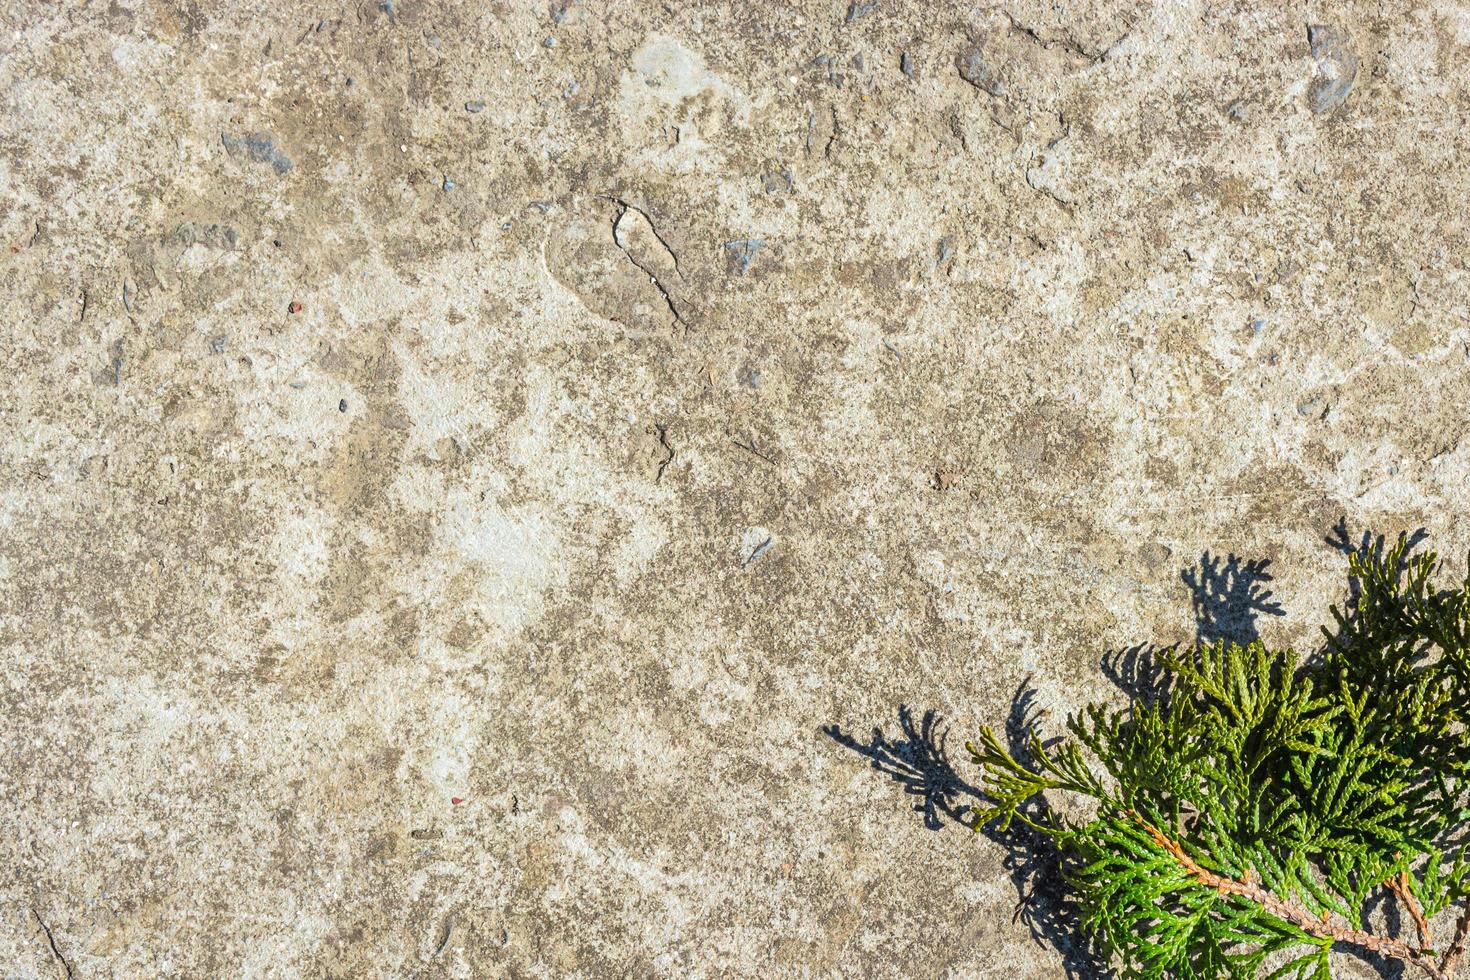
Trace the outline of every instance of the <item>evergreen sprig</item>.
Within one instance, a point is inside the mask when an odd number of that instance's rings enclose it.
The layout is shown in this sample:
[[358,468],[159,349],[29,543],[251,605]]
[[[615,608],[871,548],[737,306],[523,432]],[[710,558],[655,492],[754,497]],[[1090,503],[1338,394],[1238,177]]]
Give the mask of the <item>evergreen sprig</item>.
[[[984,771],[989,807],[976,809],[976,829],[1019,821],[1055,839],[1066,859],[1064,874],[1081,903],[1084,924],[1130,977],[1330,979],[1332,950],[1396,959],[1437,980],[1453,977],[1465,954],[1470,922],[1470,574],[1453,589],[1437,586],[1442,567],[1434,553],[1412,554],[1407,536],[1387,547],[1382,540],[1349,556],[1350,599],[1323,630],[1327,642],[1305,664],[1291,651],[1226,641],[1163,653],[1163,687],[1121,711],[1095,705],[1068,720],[1069,739],[1046,741],[1034,729],[1010,749],[987,727],[967,748]],[[1380,897],[1397,904],[1414,933],[1408,938],[1369,931],[1364,906]],[[1065,817],[1045,804],[1047,793],[1073,794],[1089,802],[1086,817]]]

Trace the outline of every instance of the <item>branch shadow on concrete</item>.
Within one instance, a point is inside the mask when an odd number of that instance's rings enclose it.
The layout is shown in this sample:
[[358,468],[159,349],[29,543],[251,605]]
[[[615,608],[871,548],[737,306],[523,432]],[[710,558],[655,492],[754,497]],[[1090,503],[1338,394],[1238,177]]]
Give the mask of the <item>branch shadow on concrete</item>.
[[[953,823],[975,830],[975,807],[988,801],[978,772],[971,783],[955,769],[946,745],[947,731],[940,716],[931,709],[918,718],[908,704],[898,708],[898,729],[892,736],[875,726],[869,739],[861,740],[832,725],[822,730],[835,742],[869,759],[872,768],[900,785],[905,794],[918,798],[913,807],[930,831],[942,831]],[[1018,894],[1014,920],[1025,923],[1034,941],[1058,950],[1066,977],[1076,980],[1116,976],[1105,957],[1083,928],[1081,910],[1066,884],[1070,856],[1058,849],[1052,839],[1016,821],[1004,832],[992,824],[978,829],[989,841],[1006,849],[1004,865]],[[1207,551],[1179,576],[1190,591],[1195,620],[1194,645],[1257,642],[1260,638],[1259,617],[1285,615],[1267,584],[1272,581],[1269,559],[1245,560],[1232,553],[1223,559]],[[1106,653],[1099,664],[1105,676],[1134,704],[1153,705],[1169,697],[1173,686],[1166,660],[1179,648],[1141,644]],[[1036,691],[1027,680],[1015,692],[1004,732],[1010,753],[1023,764],[1034,765],[1028,745],[1037,728]],[[1381,563],[1391,544],[1366,532],[1357,540],[1340,520],[1325,543],[1341,553]],[[1384,892],[1374,895],[1361,912],[1363,929],[1374,919],[1382,919],[1390,936],[1401,936],[1406,926],[1398,906]],[[1338,632],[1325,634],[1326,644],[1311,656],[1319,658],[1355,620],[1362,586],[1351,574]],[[1367,968],[1384,980],[1396,980],[1406,975],[1405,964],[1380,956],[1366,959]],[[1032,821],[1045,823],[1049,804],[1040,795],[1027,802],[1023,814]],[[1396,571],[1403,575],[1413,550],[1428,534],[1423,528],[1410,535]],[[1047,749],[1063,739],[1046,740]]]
[[[900,785],[905,794],[919,798],[913,805],[928,830],[939,833],[955,823],[965,830],[975,830],[973,808],[987,801],[982,791],[957,773],[947,749],[947,729],[937,711],[928,710],[917,719],[908,704],[898,708],[898,729],[892,737],[876,726],[865,742],[831,724],[822,731],[835,742],[869,759],[872,768]],[[1113,976],[1103,957],[1081,928],[1080,910],[1065,883],[1062,871],[1064,857],[1051,839],[1017,822],[1004,832],[992,825],[979,829],[982,836],[1007,850],[1003,864],[1018,894],[1013,920],[1026,925],[1035,943],[1053,946],[1062,956],[1062,965],[1069,980],[1089,980]],[[1005,728],[1010,750],[1020,759],[1028,758],[1027,740],[1035,722],[1035,690],[1027,682],[1018,687]],[[1027,807],[1027,816],[1039,819],[1045,807],[1038,801]]]
[[[1326,544],[1346,557],[1355,557],[1365,561],[1380,559],[1391,544],[1384,535],[1375,536],[1369,531],[1364,530],[1355,542],[1344,517],[1339,519],[1331,534],[1324,539]],[[1348,575],[1348,597],[1342,610],[1350,623],[1356,621],[1358,604],[1361,594],[1361,584],[1356,576]],[[1396,572],[1402,575],[1407,568],[1409,558],[1415,550],[1428,536],[1427,528],[1421,527],[1408,535],[1404,558],[1400,560]],[[1335,636],[1329,635],[1329,641],[1335,641]]]
[[1260,639],[1257,621],[1260,615],[1283,616],[1284,611],[1279,603],[1272,600],[1273,592],[1264,585],[1274,579],[1269,570],[1270,559],[1244,560],[1232,553],[1224,559],[1207,551],[1202,553],[1196,566],[1184,569],[1180,577],[1191,591],[1198,643],[1208,646],[1223,640],[1244,645]]
[[[877,726],[865,741],[830,724],[822,731],[836,743],[868,759],[873,769],[898,784],[906,795],[918,798],[913,805],[925,828],[936,833],[953,824],[974,831],[974,806],[986,803],[984,792],[957,772],[947,747],[947,729],[937,711],[929,710],[918,716],[908,704],[899,706],[897,731],[890,735]],[[1057,949],[1068,980],[1094,980],[1116,976],[1103,953],[1082,927],[1081,910],[1065,882],[1066,857],[1050,838],[1016,821],[1005,832],[992,825],[979,829],[985,838],[1006,850],[1004,865],[1019,896],[1013,919],[1026,925],[1034,942]],[[1224,559],[1205,551],[1196,566],[1182,570],[1181,578],[1190,590],[1196,628],[1195,643],[1209,644],[1224,640],[1245,643],[1259,639],[1258,616],[1285,614],[1266,584],[1272,580],[1268,559],[1245,560],[1231,553]],[[1170,681],[1162,659],[1174,649],[1141,644],[1113,651],[1101,657],[1102,672],[1133,701],[1150,705],[1168,696]],[[1028,740],[1037,722],[1036,694],[1028,679],[1015,691],[1005,729],[1008,750],[1020,761],[1029,762]],[[1028,802],[1025,815],[1040,822],[1047,804],[1039,799]]]
[[940,831],[953,822],[969,828],[971,801],[980,799],[979,790],[960,777],[949,757],[947,746],[947,731],[936,711],[926,711],[917,722],[909,705],[901,705],[898,710],[898,737],[891,737],[875,726],[866,744],[832,724],[822,731],[839,744],[869,759],[872,768],[901,785],[905,794],[919,798],[912,808],[923,815],[923,824],[929,830]]

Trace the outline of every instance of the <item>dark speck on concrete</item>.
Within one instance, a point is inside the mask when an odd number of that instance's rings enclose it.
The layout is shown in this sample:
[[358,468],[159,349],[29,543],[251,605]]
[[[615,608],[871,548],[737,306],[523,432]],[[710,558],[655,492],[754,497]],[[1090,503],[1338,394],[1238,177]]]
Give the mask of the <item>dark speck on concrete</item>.
[[763,239],[744,239],[725,242],[725,247],[727,254],[727,270],[737,275],[744,276],[764,243]]
[[761,543],[757,545],[743,563],[742,567],[749,567],[753,562],[764,554],[773,545],[773,538],[768,536]]
[[210,341],[210,347],[213,353],[220,354],[224,353],[226,346],[226,338],[223,336],[217,336]]
[[1320,418],[1325,418],[1329,408],[1325,394],[1319,392],[1299,400],[1296,406],[1296,410],[1299,415],[1305,417],[1316,415]]
[[790,193],[794,185],[794,177],[790,169],[783,164],[773,164],[760,176],[764,192],[769,194],[784,193]]
[[953,256],[953,240],[951,236],[943,236],[939,241],[936,252],[935,268],[942,268]]
[[441,186],[443,191],[447,192],[453,190],[458,184],[446,175],[442,179]]
[[340,399],[338,406],[339,412],[344,413],[347,411],[347,403],[345,399]]
[[903,51],[900,57],[900,69],[903,74],[911,79],[916,78],[916,64],[909,52]]
[[473,100],[475,101],[467,101],[464,105],[465,109],[471,113],[477,113],[481,112],[485,109],[486,105],[483,101]]
[[227,153],[233,158],[238,160],[269,164],[277,174],[284,174],[292,169],[293,164],[289,157],[279,148],[269,134],[261,133],[250,133],[240,137],[234,137],[222,133],[221,140]]

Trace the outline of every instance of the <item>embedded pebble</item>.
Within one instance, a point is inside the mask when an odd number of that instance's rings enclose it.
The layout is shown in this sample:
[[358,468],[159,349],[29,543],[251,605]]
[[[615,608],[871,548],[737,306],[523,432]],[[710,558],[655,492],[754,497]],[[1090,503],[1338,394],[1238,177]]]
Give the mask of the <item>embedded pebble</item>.
[[237,137],[222,133],[221,141],[227,153],[236,160],[269,164],[277,174],[284,174],[292,169],[293,164],[289,157],[277,146],[273,138],[269,134],[256,132]]
[[992,96],[998,97],[1005,93],[1005,85],[985,59],[979,47],[975,46],[962,52],[957,58],[957,66],[959,73],[964,80],[976,88]]
[[1350,38],[1344,30],[1330,25],[1312,25],[1307,28],[1311,55],[1315,59],[1317,76],[1308,92],[1308,103],[1313,113],[1324,114],[1344,103],[1352,90],[1360,64],[1359,58],[1352,49]]
[[727,254],[727,270],[739,276],[744,276],[764,243],[763,239],[743,239],[726,242],[725,247]]

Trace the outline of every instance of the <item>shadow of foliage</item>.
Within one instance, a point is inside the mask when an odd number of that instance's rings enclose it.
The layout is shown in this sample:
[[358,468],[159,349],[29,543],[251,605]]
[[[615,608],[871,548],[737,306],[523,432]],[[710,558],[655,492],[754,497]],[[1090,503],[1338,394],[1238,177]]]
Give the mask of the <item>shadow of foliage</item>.
[[[952,823],[975,830],[974,808],[987,802],[986,794],[957,771],[947,749],[947,730],[939,713],[930,709],[918,717],[909,705],[900,705],[893,735],[876,726],[864,741],[831,724],[821,730],[836,743],[868,759],[872,768],[898,784],[906,795],[918,797],[913,807],[929,831],[941,831]],[[1081,909],[1065,882],[1069,859],[1050,838],[1018,821],[1003,832],[993,824],[978,829],[989,841],[1005,849],[1004,865],[1018,894],[1013,920],[1026,925],[1034,941],[1058,950],[1068,980],[1092,980],[1117,976],[1102,952],[1083,927]],[[1232,553],[1223,558],[1205,551],[1193,567],[1182,570],[1181,579],[1190,588],[1197,644],[1209,645],[1223,640],[1243,644],[1259,640],[1259,616],[1284,616],[1282,605],[1273,599],[1269,559],[1245,560]],[[1172,684],[1163,659],[1178,648],[1140,644],[1104,654],[1099,664],[1105,676],[1134,703],[1150,705],[1168,697]],[[1019,762],[1032,764],[1028,741],[1038,724],[1037,693],[1027,680],[1015,690],[1005,727],[1006,747]],[[1355,543],[1343,519],[1326,542],[1343,554],[1380,555],[1388,544],[1366,533]],[[1021,812],[1038,823],[1046,817],[1047,804],[1038,796]],[[1400,976],[1400,965],[1384,960],[1370,964],[1384,978]],[[1351,620],[1361,587],[1351,578],[1344,613]],[[1401,930],[1396,907],[1382,906],[1393,935]],[[1410,550],[1427,536],[1423,528],[1410,537]],[[1048,747],[1063,740],[1059,737],[1045,741]]]
[[[1364,530],[1355,542],[1344,518],[1340,518],[1330,534],[1324,540],[1327,545],[1347,557],[1356,557],[1365,561],[1379,558],[1392,546],[1383,535],[1374,536],[1371,532]],[[1361,593],[1361,584],[1356,576],[1348,575],[1348,597],[1341,610],[1349,623],[1356,621],[1358,603]],[[1402,576],[1414,551],[1428,536],[1427,528],[1421,527],[1408,535],[1405,552],[1395,571]],[[1328,642],[1335,642],[1336,634],[1328,634]]]
[[1162,657],[1175,651],[1176,647],[1159,647],[1153,644],[1140,644],[1104,654],[1099,662],[1105,676],[1133,701],[1150,706],[1167,697],[1171,678],[1164,666]]
[[921,798],[912,809],[923,814],[923,823],[927,829],[939,831],[952,821],[969,828],[971,801],[979,799],[979,791],[960,777],[949,758],[946,742],[947,732],[935,710],[926,711],[917,723],[909,706],[901,705],[898,710],[898,737],[890,737],[876,726],[866,744],[832,724],[822,731],[835,741],[869,759],[872,768],[902,785],[904,793]]
[[[909,705],[898,708],[898,729],[892,737],[876,726],[866,742],[844,732],[836,724],[821,729],[830,739],[870,760],[871,767],[900,785],[905,794],[920,798],[912,808],[923,815],[924,826],[933,832],[943,830],[951,823],[974,830],[973,807],[986,801],[982,792],[957,773],[947,750],[947,729],[936,711],[926,711],[917,719]],[[1035,942],[1052,946],[1061,953],[1066,976],[1072,980],[1091,980],[1114,975],[1082,929],[1080,911],[1067,888],[1062,870],[1065,858],[1051,839],[1017,822],[1004,832],[992,826],[980,830],[988,840],[1007,849],[1003,864],[1019,896],[1012,920],[1025,924]],[[1027,753],[1026,743],[1035,721],[1035,689],[1023,683],[1014,696],[1005,729],[1011,750],[1024,759]],[[1027,816],[1041,818],[1042,808],[1038,802]]]
[[1272,592],[1263,585],[1273,579],[1269,571],[1270,559],[1244,561],[1233,553],[1223,560],[1207,551],[1201,554],[1197,566],[1183,570],[1180,577],[1191,590],[1198,643],[1210,645],[1222,640],[1245,644],[1260,639],[1257,623],[1259,615],[1283,616],[1284,611],[1279,603],[1272,601]]

